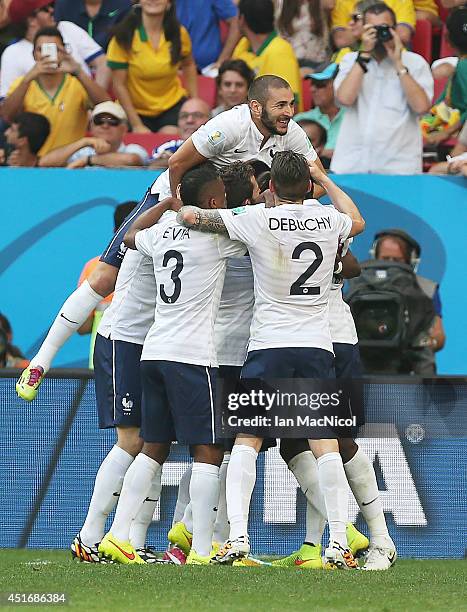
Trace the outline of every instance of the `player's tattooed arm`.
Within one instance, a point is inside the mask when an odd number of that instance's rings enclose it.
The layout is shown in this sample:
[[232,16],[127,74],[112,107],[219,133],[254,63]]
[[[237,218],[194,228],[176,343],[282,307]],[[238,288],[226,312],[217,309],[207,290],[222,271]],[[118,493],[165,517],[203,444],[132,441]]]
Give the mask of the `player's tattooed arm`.
[[177,214],[177,222],[186,227],[202,232],[228,235],[228,231],[218,210],[214,209],[203,209],[192,206],[184,206]]

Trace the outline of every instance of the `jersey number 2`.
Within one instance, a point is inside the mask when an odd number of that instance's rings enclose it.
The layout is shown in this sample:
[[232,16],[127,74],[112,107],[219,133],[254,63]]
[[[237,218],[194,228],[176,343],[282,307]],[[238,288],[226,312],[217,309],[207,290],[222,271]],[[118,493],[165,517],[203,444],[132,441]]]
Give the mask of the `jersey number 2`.
[[181,289],[181,281],[179,277],[180,274],[183,269],[183,258],[180,252],[173,250],[169,250],[164,254],[163,263],[162,262],[163,267],[167,267],[170,260],[175,259],[177,264],[171,274],[171,279],[174,285],[172,295],[167,295],[164,284],[160,284],[160,295],[162,300],[166,303],[171,304],[176,302],[180,295]]
[[314,274],[321,264],[323,260],[323,254],[321,249],[318,244],[311,242],[304,242],[296,246],[292,254],[292,259],[296,260],[300,259],[302,252],[306,250],[312,250],[316,256],[316,258],[313,262],[297,279],[290,287],[290,295],[320,295],[320,286],[308,287],[303,286],[306,281]]

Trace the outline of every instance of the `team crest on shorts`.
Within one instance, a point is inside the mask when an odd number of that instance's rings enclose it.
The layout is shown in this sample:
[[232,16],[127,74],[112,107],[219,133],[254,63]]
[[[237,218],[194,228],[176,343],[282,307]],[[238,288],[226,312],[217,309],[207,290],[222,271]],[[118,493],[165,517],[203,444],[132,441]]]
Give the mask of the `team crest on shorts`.
[[218,130],[216,130],[209,135],[208,140],[214,146],[219,144],[225,140],[225,134]]

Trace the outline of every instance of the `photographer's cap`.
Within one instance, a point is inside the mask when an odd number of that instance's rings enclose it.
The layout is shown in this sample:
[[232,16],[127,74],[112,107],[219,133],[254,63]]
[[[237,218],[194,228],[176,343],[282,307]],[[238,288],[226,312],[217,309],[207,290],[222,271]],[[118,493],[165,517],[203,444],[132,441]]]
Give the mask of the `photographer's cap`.
[[127,116],[122,106],[121,105],[111,101],[106,101],[96,105],[92,111],[91,116],[92,119],[99,115],[105,114],[110,115],[123,121],[127,121]]
[[307,74],[305,78],[320,81],[324,81],[334,79],[337,74],[339,67],[337,63],[330,63],[325,69],[320,72]]

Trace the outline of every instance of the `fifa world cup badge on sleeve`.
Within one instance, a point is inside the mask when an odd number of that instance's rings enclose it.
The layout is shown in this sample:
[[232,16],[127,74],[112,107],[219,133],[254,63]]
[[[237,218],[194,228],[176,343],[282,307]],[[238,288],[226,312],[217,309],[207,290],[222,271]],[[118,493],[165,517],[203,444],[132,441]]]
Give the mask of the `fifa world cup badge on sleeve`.
[[208,136],[208,141],[214,146],[218,145],[226,139],[225,134],[218,130],[217,130],[213,132]]

